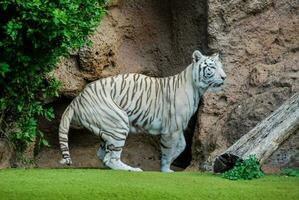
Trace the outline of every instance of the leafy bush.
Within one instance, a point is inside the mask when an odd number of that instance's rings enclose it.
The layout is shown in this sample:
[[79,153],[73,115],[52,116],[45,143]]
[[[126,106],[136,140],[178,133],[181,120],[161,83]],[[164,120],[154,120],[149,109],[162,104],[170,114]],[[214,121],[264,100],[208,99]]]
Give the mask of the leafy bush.
[[[59,83],[55,78],[47,76],[47,73],[54,69],[57,62],[60,56],[66,55],[69,50],[79,48],[85,45],[87,36],[95,29],[104,13],[104,0],[4,0],[0,2],[0,11],[1,15],[0,22],[0,99],[0,134],[8,137],[16,144],[17,150],[23,151],[29,143],[34,141],[37,136],[42,137],[37,128],[37,117],[41,116],[50,120],[54,118],[53,108],[46,108],[43,104],[43,99],[51,97],[58,96]],[[40,140],[45,144],[45,140]]]
[[240,159],[237,160],[235,166],[230,170],[226,172],[224,172],[222,176],[225,178],[232,180],[236,180],[241,179],[250,180],[255,178],[259,178],[263,176],[264,176],[264,174],[261,170],[260,165],[258,161],[254,155],[252,155],[248,157],[250,158],[244,160]]

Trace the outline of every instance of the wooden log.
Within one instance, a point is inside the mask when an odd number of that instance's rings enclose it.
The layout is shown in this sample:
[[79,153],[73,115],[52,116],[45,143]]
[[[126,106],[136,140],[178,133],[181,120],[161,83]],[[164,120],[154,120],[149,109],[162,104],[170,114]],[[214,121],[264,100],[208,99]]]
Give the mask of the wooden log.
[[271,155],[280,145],[284,141],[293,133],[299,128],[299,93],[296,93],[282,105],[269,116],[262,121],[254,128],[242,137],[219,156],[215,159],[213,167],[215,172],[223,172],[228,170],[233,167],[237,159],[246,159],[250,155],[255,155],[261,164],[265,162]]

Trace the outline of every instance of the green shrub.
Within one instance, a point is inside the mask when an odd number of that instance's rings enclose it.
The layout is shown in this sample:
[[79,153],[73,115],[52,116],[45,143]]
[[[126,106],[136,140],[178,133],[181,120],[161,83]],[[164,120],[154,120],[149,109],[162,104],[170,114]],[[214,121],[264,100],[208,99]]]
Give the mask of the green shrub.
[[[36,136],[42,137],[37,128],[37,117],[41,116],[50,120],[54,118],[53,109],[44,107],[43,100],[46,98],[58,96],[59,83],[54,77],[47,77],[47,73],[54,69],[59,57],[67,54],[70,49],[76,49],[81,47],[86,44],[86,37],[95,29],[104,13],[104,0],[4,0],[0,2],[0,11],[1,15],[0,22],[0,99],[0,134],[8,137],[15,145],[18,151],[23,151],[29,143],[35,140]],[[41,140],[43,144],[48,144],[43,140]]]
[[232,180],[236,180],[240,179],[249,180],[256,178],[260,178],[260,177],[264,176],[264,174],[261,170],[260,164],[254,155],[250,155],[248,159],[242,160],[243,159],[238,159],[234,167],[230,170],[226,172],[224,172],[222,176],[225,178]]

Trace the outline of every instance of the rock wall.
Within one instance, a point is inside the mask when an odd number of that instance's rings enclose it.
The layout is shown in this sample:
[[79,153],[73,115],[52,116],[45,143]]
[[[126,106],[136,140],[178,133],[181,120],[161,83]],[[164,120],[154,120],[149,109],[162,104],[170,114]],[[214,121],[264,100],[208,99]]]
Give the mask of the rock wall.
[[62,81],[64,86],[61,92],[64,96],[72,97],[76,96],[88,82],[95,80],[101,77],[105,77],[121,73],[135,72],[153,76],[164,76],[173,75],[181,71],[191,63],[191,56],[194,49],[201,49],[203,53],[208,53],[207,38],[207,2],[202,0],[198,1],[188,0],[184,2],[177,0],[119,0],[110,2],[107,15],[103,19],[95,34],[90,37],[93,45],[72,53],[69,59],[64,58],[53,73],[57,77]]
[[7,168],[11,166],[11,160],[13,156],[13,149],[9,144],[4,138],[0,138],[0,169]]
[[[208,28],[209,40],[209,47],[222,53],[224,68],[227,74],[227,79],[223,91],[219,93],[209,93],[204,96],[204,102],[198,116],[198,126],[195,135],[193,157],[197,166],[198,162],[201,168],[210,169],[212,159],[237,140],[278,107],[294,93],[299,91],[299,55],[298,50],[299,44],[298,1],[287,0],[283,1],[267,0],[256,0],[252,1],[242,0],[209,0]],[[298,166],[299,147],[298,132],[272,156],[267,164],[277,167]],[[281,151],[293,158],[283,158]]]
[[[87,83],[99,78],[122,73],[135,72],[153,76],[163,76],[172,75],[184,69],[191,61],[191,54],[196,48],[207,54],[214,52],[221,52],[225,70],[228,77],[222,91],[215,93],[207,93],[204,97],[200,107],[196,121],[190,122],[190,128],[185,135],[188,142],[187,149],[176,164],[180,166],[191,158],[191,144],[193,140],[192,151],[192,165],[197,168],[210,169],[213,156],[218,154],[233,143],[279,106],[295,92],[299,92],[298,19],[298,1],[294,0],[277,1],[273,0],[208,0],[185,0],[114,0],[110,4],[106,15],[94,35],[90,36],[94,45],[72,53],[70,57],[62,60],[53,74],[63,82],[64,86],[61,92],[63,97],[51,103],[55,108],[57,119],[51,123],[40,119],[40,127],[45,133],[51,144],[51,148],[45,148],[37,155],[37,167],[60,167],[57,161],[61,158],[58,147],[57,129],[62,112],[73,97],[77,95]],[[132,165],[141,167],[146,170],[159,170],[159,153],[158,138],[142,134],[130,136],[125,148],[123,157],[126,162]],[[95,155],[99,140],[85,130],[79,130],[71,129],[70,134],[71,155],[74,161],[74,167],[97,167],[102,166]],[[287,166],[298,166],[298,132],[288,140],[267,162],[268,166],[282,167]]]

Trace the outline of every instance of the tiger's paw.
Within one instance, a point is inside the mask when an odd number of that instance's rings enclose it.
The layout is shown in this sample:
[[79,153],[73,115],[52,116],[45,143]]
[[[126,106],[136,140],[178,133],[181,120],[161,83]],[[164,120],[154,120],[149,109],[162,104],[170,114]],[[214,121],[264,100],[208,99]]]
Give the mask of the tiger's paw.
[[169,168],[161,168],[161,172],[170,173],[175,172]]
[[137,172],[141,172],[144,171],[140,168],[133,168],[133,167],[128,171]]
[[108,161],[104,162],[105,165],[112,169],[117,170],[121,170],[130,171],[139,172],[143,170],[139,168],[135,168],[128,165],[124,163],[119,159],[111,158],[113,159],[108,160]]
[[68,165],[68,166],[72,164],[72,160],[69,158],[64,158],[60,160],[59,163],[63,165]]

